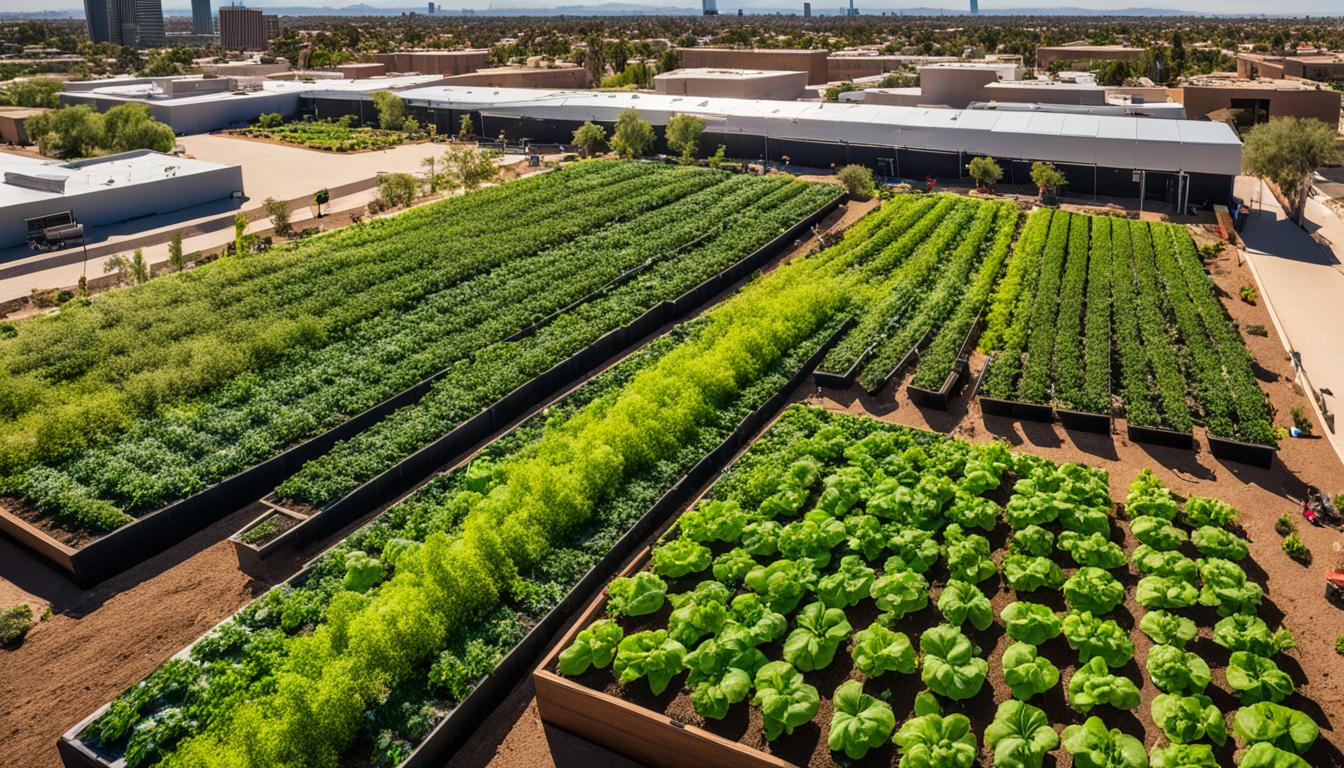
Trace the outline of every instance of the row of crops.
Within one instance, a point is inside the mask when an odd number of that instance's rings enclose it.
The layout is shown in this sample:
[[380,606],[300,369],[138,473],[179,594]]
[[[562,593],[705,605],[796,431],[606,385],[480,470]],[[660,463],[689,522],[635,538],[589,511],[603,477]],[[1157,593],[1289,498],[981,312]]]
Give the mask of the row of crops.
[[[887,232],[882,220],[870,217],[849,230],[840,244],[773,272],[714,310],[586,385],[488,450],[468,467],[434,480],[323,556],[302,583],[272,590],[116,701],[82,736],[86,742],[133,765],[334,765],[351,760],[393,765],[516,643],[523,630],[552,607],[643,512],[750,412],[776,393],[847,319],[868,241]],[[379,445],[411,431],[421,439],[445,430],[430,396],[320,461],[324,480],[358,474]],[[318,473],[305,471],[282,489],[292,495]],[[755,212],[728,219],[734,230],[751,226]]]
[[388,149],[407,142],[424,140],[429,137],[427,133],[390,130],[352,125],[348,120],[321,120],[317,121],[300,121],[269,127],[256,126],[232,131],[233,135],[281,142],[316,150],[335,152],[350,152]]
[[826,357],[819,370],[840,376],[858,365],[858,382],[871,391],[884,385],[897,365],[928,336],[932,337],[914,375],[915,384],[936,390],[952,370],[957,354],[999,275],[1017,227],[1019,212],[1012,203],[981,201],[953,195],[899,196],[864,221],[876,231],[854,254],[854,269],[860,282],[854,290],[857,324]]
[[[1123,519],[1116,514],[1105,471],[1010,453],[1001,443],[975,445],[872,420],[795,405],[652,550],[646,569],[608,584],[604,616],[582,629],[557,658],[558,673],[659,712],[695,712],[688,722],[767,751],[798,764],[853,761],[910,768],[1040,768],[1052,754],[1092,768],[1304,767],[1319,730],[1275,657],[1293,646],[1292,634],[1258,617],[1265,593],[1244,571],[1248,542],[1235,532],[1237,512],[1214,498],[1177,499],[1146,470],[1131,484]],[[1149,753],[1139,721],[1124,713],[1135,712],[1160,735]]]
[[[616,327],[733,264],[823,205],[834,189],[781,177],[765,179],[646,164],[594,162],[504,185],[273,251],[166,277],[22,324],[0,346],[0,407],[8,418],[0,429],[0,492],[21,499],[59,527],[79,532],[102,532],[210,485],[336,425],[439,370],[451,369],[428,396],[326,461],[305,469],[285,488],[291,498],[316,505],[332,500]],[[516,341],[505,340],[549,317],[535,333]],[[605,291],[599,290],[637,269],[639,274]]]
[[1214,436],[1262,445],[1275,445],[1271,408],[1256,379],[1251,356],[1218,299],[1189,232],[1184,227],[1109,217],[1095,217],[1041,209],[1029,216],[1005,276],[996,289],[980,346],[995,357],[982,386],[983,395],[1109,416],[1115,395],[1131,425],[1187,432],[1198,422]]

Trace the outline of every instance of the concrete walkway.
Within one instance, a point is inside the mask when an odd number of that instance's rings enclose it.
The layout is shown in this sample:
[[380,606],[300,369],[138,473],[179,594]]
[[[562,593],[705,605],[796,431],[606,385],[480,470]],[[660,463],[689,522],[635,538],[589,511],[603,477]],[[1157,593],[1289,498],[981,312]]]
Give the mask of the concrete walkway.
[[1243,199],[1257,203],[1241,235],[1263,299],[1289,352],[1298,352],[1305,375],[1298,383],[1334,393],[1322,396],[1328,410],[1336,416],[1335,430],[1325,430],[1336,451],[1344,461],[1344,358],[1344,239],[1344,224],[1323,203],[1309,199],[1306,211],[1306,231],[1290,221],[1272,193],[1258,179],[1241,176],[1236,180],[1236,194]]

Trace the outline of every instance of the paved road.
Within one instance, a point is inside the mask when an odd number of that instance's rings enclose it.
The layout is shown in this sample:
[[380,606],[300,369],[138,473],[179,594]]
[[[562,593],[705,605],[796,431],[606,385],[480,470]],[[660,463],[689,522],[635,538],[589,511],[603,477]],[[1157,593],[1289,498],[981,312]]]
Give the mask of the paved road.
[[1261,293],[1290,349],[1298,352],[1313,387],[1331,390],[1334,394],[1323,396],[1328,408],[1337,415],[1336,430],[1328,437],[1344,461],[1344,368],[1344,260],[1344,223],[1326,206],[1314,199],[1309,201],[1306,212],[1306,231],[1288,220],[1276,198],[1255,178],[1237,177],[1236,194],[1246,200],[1260,201],[1241,234],[1247,246],[1247,253],[1261,286]]

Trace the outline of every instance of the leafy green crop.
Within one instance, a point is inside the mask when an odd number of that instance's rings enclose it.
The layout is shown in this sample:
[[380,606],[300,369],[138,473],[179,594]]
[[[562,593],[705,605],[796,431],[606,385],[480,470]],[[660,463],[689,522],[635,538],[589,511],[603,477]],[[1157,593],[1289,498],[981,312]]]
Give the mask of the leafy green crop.
[[1092,533],[1085,536],[1072,531],[1065,531],[1060,534],[1058,541],[1059,549],[1068,553],[1073,560],[1081,566],[1088,566],[1109,569],[1119,568],[1128,563],[1128,558],[1122,548],[1100,533]]
[[1059,635],[1062,627],[1062,621],[1048,606],[1036,603],[1017,601],[1006,605],[1001,613],[1001,618],[1004,622],[1007,634],[1016,641],[1037,645]]
[[959,713],[943,716],[935,697],[923,691],[916,697],[915,716],[903,723],[892,739],[900,753],[899,768],[971,768],[976,758],[977,742],[968,717]]
[[998,568],[990,557],[990,548],[988,540],[977,534],[966,534],[958,524],[949,524],[944,530],[944,543],[943,550],[950,577],[972,583],[977,583],[994,575]]
[[761,597],[770,610],[785,614],[792,612],[811,584],[815,583],[816,575],[809,561],[799,562],[786,559],[778,559],[768,565],[758,565],[748,572],[744,580],[747,587]]
[[745,699],[750,691],[754,675],[767,661],[764,655],[755,648],[755,641],[750,632],[740,625],[729,624],[719,635],[707,639],[685,656],[685,665],[689,672],[687,683],[694,686],[689,697],[697,713],[709,719],[722,719],[727,713],[730,706]]
[[984,683],[988,668],[988,662],[979,656],[980,650],[958,629],[947,624],[940,624],[925,631],[920,637],[920,650],[924,655],[922,673],[922,680],[933,692],[954,700],[962,700],[977,695]]
[[756,566],[756,562],[748,552],[743,547],[736,547],[714,558],[711,569],[714,578],[726,585],[734,587],[741,584],[747,573]]
[[838,568],[833,572],[818,579],[816,594],[821,603],[830,608],[845,608],[856,604],[867,596],[874,581],[874,570],[864,565],[862,559],[856,555],[845,555]]
[[682,671],[686,650],[682,644],[671,638],[666,630],[652,630],[633,634],[626,637],[619,643],[613,666],[613,670],[621,684],[626,685],[647,677],[650,690],[655,696],[661,694],[667,687],[673,677]]
[[610,619],[601,619],[579,632],[571,645],[559,654],[557,668],[561,675],[576,676],[585,673],[590,667],[605,668],[612,663],[618,646],[624,637],[624,633],[620,626]]
[[922,575],[913,571],[888,571],[876,578],[870,588],[870,596],[874,599],[878,609],[896,619],[920,610],[927,606],[929,597],[928,584]]
[[986,630],[993,622],[993,610],[989,600],[975,585],[952,578],[946,585],[938,600],[937,605],[945,620],[953,626],[960,626],[968,621],[978,630]]
[[[1059,745],[1059,736],[1050,724],[1049,719],[1042,710],[1021,701],[1009,700],[999,705],[993,722],[986,728],[984,737],[986,746],[994,751],[994,768],[1040,768],[1046,753]],[[1035,653],[1034,646],[1024,646]]]
[[1047,659],[1038,655],[1036,647],[1028,643],[1018,642],[1008,647],[1003,653],[1002,662],[1004,680],[1017,699],[1027,700],[1056,686],[1060,678],[1059,670]]
[[630,577],[623,577],[612,580],[606,590],[608,598],[607,611],[611,616],[639,616],[657,612],[664,605],[667,586],[666,582],[652,572],[642,571]]
[[842,751],[850,759],[857,760],[866,755],[868,751],[885,743],[895,727],[895,717],[889,704],[863,692],[862,684],[855,680],[848,680],[837,688],[832,696],[833,713],[828,736],[828,747],[834,751]]
[[878,623],[874,623],[867,628],[856,632],[853,659],[855,668],[871,678],[889,672],[912,674],[916,668],[916,655],[910,640],[904,633],[891,630]]
[[1242,703],[1248,705],[1262,701],[1279,702],[1294,692],[1295,685],[1290,676],[1281,670],[1272,659],[1243,651],[1236,651],[1231,654],[1226,673],[1229,686],[1240,693]]
[[1259,585],[1248,580],[1243,569],[1231,561],[1210,557],[1198,561],[1200,575],[1203,586],[1200,592],[1199,603],[1216,608],[1219,616],[1229,616],[1235,614],[1253,614],[1263,600],[1263,590]]
[[654,573],[669,578],[678,578],[703,571],[711,565],[711,553],[709,548],[690,539],[680,537],[654,547],[650,553]]
[[1141,573],[1187,582],[1194,584],[1199,573],[1195,562],[1183,554],[1175,550],[1167,551],[1158,550],[1146,545],[1139,545],[1131,555],[1131,559]]
[[1077,711],[1085,714],[1098,705],[1107,705],[1124,710],[1136,709],[1140,702],[1139,690],[1132,680],[1123,676],[1110,674],[1103,658],[1095,657],[1077,669],[1067,686],[1067,699],[1071,707]]
[[1146,613],[1140,621],[1140,629],[1155,643],[1183,648],[1197,636],[1198,628],[1192,620],[1164,610],[1157,610]]
[[1200,590],[1189,582],[1150,574],[1140,580],[1136,592],[1136,600],[1143,608],[1151,610],[1187,608],[1199,602]]
[[1011,588],[1018,592],[1029,592],[1044,588],[1058,591],[1066,579],[1059,566],[1047,557],[1010,554],[1005,557],[1002,565],[1005,580]]
[[345,559],[346,570],[343,585],[345,589],[354,592],[366,592],[386,577],[386,570],[382,562],[376,558],[360,550],[352,550],[346,554]]
[[1312,768],[1311,764],[1295,753],[1278,748],[1268,743],[1261,742],[1253,745],[1243,753],[1236,768]]
[[902,528],[891,539],[887,547],[894,553],[884,564],[884,571],[889,572],[908,570],[923,573],[940,559],[941,550],[931,532],[913,528]]
[[1108,729],[1100,718],[1092,715],[1080,725],[1076,724],[1066,727],[1062,734],[1063,747],[1072,755],[1073,763],[1078,768],[1148,768],[1149,761],[1142,741],[1117,729]]
[[1296,643],[1290,630],[1282,628],[1271,633],[1265,622],[1257,616],[1244,614],[1236,614],[1222,619],[1216,623],[1211,637],[1215,643],[1231,651],[1245,651],[1258,655],[1271,657],[1283,650],[1295,647]]
[[1233,723],[1233,731],[1238,741],[1245,745],[1268,743],[1280,749],[1300,754],[1306,752],[1315,741],[1319,733],[1319,728],[1312,718],[1301,711],[1272,702],[1265,701],[1244,706],[1236,712]]
[[1197,654],[1174,646],[1158,644],[1152,647],[1149,651],[1146,663],[1146,669],[1155,686],[1161,691],[1174,694],[1187,693],[1201,693],[1211,681],[1211,672],[1207,663]]
[[820,698],[815,687],[804,682],[802,674],[785,661],[772,661],[762,666],[756,673],[754,682],[756,693],[752,702],[762,710],[764,738],[772,741],[782,734],[791,734],[795,728],[810,721],[820,708]]
[[1220,768],[1211,746],[1204,744],[1173,744],[1165,747],[1154,747],[1150,759],[1150,768]]
[[1238,513],[1236,509],[1219,500],[1191,495],[1186,501],[1183,511],[1183,517],[1190,527],[1195,528],[1207,526],[1224,530],[1236,523]]
[[1123,585],[1105,569],[1087,566],[1079,569],[1064,583],[1063,592],[1070,607],[1076,610],[1089,612],[1099,615],[1109,613],[1123,601],[1125,593]]
[[784,641],[782,654],[784,659],[789,662],[797,669],[804,672],[822,669],[829,666],[839,645],[849,638],[852,628],[843,611],[836,608],[827,608],[822,602],[815,602],[803,607],[796,619],[796,627]]
[[1192,533],[1191,540],[1195,547],[1206,557],[1216,557],[1235,562],[1245,559],[1249,551],[1248,541],[1225,529],[1211,526],[1202,526]]
[[783,636],[787,629],[787,620],[783,614],[771,610],[762,600],[760,596],[754,593],[744,593],[733,598],[731,605],[731,620],[745,628],[756,645],[771,642]]
[[1062,620],[1062,630],[1071,648],[1078,652],[1080,661],[1087,662],[1099,658],[1105,665],[1113,668],[1121,666],[1133,656],[1134,646],[1127,633],[1112,619],[1098,619],[1089,612],[1071,611]]
[[1197,694],[1185,696],[1177,694],[1160,694],[1153,701],[1151,709],[1154,722],[1165,734],[1169,740],[1175,743],[1189,743],[1206,739],[1219,747],[1226,742],[1226,727],[1223,715],[1207,696]]
[[[1037,525],[1029,525],[1012,533],[1008,541],[1008,548],[1010,552],[1029,556],[1048,557],[1055,551],[1055,537],[1052,532]],[[1075,536],[1078,534],[1067,534]]]

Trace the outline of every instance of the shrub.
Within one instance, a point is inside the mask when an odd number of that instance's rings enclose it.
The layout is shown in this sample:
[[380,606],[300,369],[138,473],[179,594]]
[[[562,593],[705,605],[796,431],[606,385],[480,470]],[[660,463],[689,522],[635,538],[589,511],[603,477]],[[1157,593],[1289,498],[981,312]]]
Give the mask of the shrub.
[[665,128],[666,142],[669,148],[678,153],[683,163],[690,163],[694,158],[699,148],[700,139],[705,127],[704,118],[695,115],[677,114],[669,118]]
[[1268,337],[1268,332],[1265,326],[1261,324],[1249,324],[1244,328],[1247,334],[1260,337]]
[[572,143],[582,157],[589,158],[601,152],[607,147],[608,139],[605,128],[598,124],[589,121],[584,123],[573,132]]
[[1296,525],[1294,520],[1290,514],[1285,513],[1276,520],[1274,528],[1277,533],[1282,536],[1286,536],[1296,531]]
[[18,604],[0,612],[0,646],[7,646],[17,643],[25,636],[31,625],[33,617],[32,607],[27,604]]
[[1334,645],[1335,652],[1340,655],[1344,656],[1344,635],[1336,638]]
[[278,200],[272,197],[267,197],[263,202],[263,207],[271,222],[276,235],[283,237],[289,237],[293,232],[288,204],[284,201]]
[[390,173],[381,176],[378,183],[379,189],[379,201],[386,207],[409,206],[414,202],[420,182],[412,175],[408,173]]
[[282,126],[284,122],[283,117],[278,113],[263,113],[257,119],[255,125],[260,128],[267,129],[278,128]]
[[991,191],[1002,178],[1004,174],[1002,167],[991,157],[983,156],[974,158],[967,164],[967,171],[980,188]]
[[1282,542],[1282,549],[1286,553],[1293,559],[1305,565],[1310,565],[1313,560],[1311,550],[1307,547],[1298,534],[1294,532],[1285,537]]
[[836,173],[836,178],[845,188],[851,197],[858,199],[866,199],[872,196],[875,190],[875,184],[871,170],[863,166],[857,165],[846,165]]
[[633,108],[627,108],[618,114],[614,133],[611,140],[611,147],[622,158],[634,158],[643,156],[652,145],[655,139],[654,129],[650,123],[640,118],[638,111]]
[[1245,284],[1239,288],[1238,294],[1241,300],[1249,304],[1254,305],[1258,302],[1258,293],[1256,287],[1250,284]]
[[1290,410],[1291,417],[1294,425],[1303,435],[1311,436],[1313,428],[1311,420],[1304,408],[1300,406],[1293,406]]

